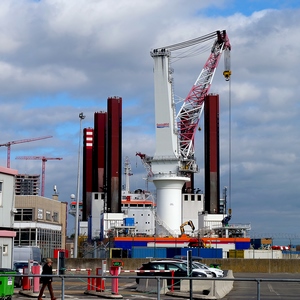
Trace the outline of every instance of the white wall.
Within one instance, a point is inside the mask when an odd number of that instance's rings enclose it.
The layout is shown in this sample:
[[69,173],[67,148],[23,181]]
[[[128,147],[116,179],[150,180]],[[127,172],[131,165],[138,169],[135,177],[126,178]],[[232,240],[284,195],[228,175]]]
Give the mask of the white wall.
[[1,187],[0,196],[0,227],[13,228],[14,214],[13,215],[15,194],[14,190],[15,184],[15,179],[14,174],[9,171],[11,169],[0,167],[0,180],[2,188]]
[[13,240],[16,234],[12,229],[14,224],[14,219],[15,189],[15,176],[18,172],[16,170],[7,168],[0,166],[0,227],[3,227],[0,231],[0,268],[12,268],[13,252]]
[[13,253],[12,248],[13,250],[13,238],[9,237],[0,237],[0,267],[3,268],[12,268]]
[[[192,221],[194,225],[196,231],[198,228],[198,212],[202,212],[204,209],[204,195],[202,194],[183,194],[182,197],[182,217],[181,224],[182,224],[187,221],[191,220]],[[188,233],[190,232],[190,228],[186,226],[186,232]]]

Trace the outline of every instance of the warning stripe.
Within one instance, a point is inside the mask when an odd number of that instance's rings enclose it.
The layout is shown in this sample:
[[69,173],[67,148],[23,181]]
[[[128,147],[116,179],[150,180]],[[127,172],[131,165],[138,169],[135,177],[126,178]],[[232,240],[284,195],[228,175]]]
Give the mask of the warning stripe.
[[[89,271],[93,270],[88,268],[84,269],[80,269],[78,268],[76,269],[64,269],[64,271],[74,271],[72,272],[79,271]],[[51,270],[54,272],[55,272],[58,270],[56,269]]]

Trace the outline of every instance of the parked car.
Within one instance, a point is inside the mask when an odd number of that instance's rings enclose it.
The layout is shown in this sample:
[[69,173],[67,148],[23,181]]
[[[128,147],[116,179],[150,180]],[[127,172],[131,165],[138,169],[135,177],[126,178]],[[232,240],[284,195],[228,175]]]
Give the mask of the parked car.
[[[13,267],[14,270],[20,272],[22,275],[23,273],[23,269],[26,267],[28,267],[28,261],[15,261]],[[42,267],[37,261],[33,261],[33,266],[40,266],[40,275],[42,271]]]
[[[23,271],[24,267],[28,267],[28,261],[15,261],[13,265],[13,270],[16,271],[16,274],[21,275],[23,275]],[[22,285],[22,276],[16,276],[15,279],[14,283],[15,287],[21,287]],[[42,272],[42,267],[38,262],[34,261],[33,264],[35,266],[40,266],[40,275]]]
[[22,287],[22,278],[21,274],[22,275],[18,270],[13,270],[17,273],[15,274],[20,276],[16,276],[14,279],[14,286],[18,288]]
[[[174,271],[174,277],[187,277],[187,263],[186,261],[171,259],[167,259],[163,260],[158,260],[152,261],[142,264],[142,267],[138,270],[143,271],[158,271],[156,272],[137,272],[137,276],[141,277],[142,276],[158,276],[157,272],[167,270]],[[208,270],[196,268],[193,268],[191,274],[192,277],[207,277],[211,278],[213,277],[212,273]],[[170,272],[160,273],[161,276],[166,277],[171,277],[172,273]],[[176,285],[180,284],[180,279],[174,283]],[[168,280],[167,283],[169,285],[171,284],[171,280]],[[139,283],[139,278],[137,278],[136,282]]]
[[208,270],[212,273],[213,277],[224,277],[224,271],[219,268],[210,267],[205,264],[201,263],[202,262],[193,261],[193,265],[197,268],[201,268],[202,270],[202,268],[206,270]]

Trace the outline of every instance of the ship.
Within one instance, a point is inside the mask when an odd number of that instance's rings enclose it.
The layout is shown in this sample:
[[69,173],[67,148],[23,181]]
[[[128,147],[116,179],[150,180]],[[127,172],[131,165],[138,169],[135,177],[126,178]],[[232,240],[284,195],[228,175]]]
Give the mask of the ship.
[[[204,195],[200,193],[182,195],[183,213],[190,212],[186,217],[189,221],[182,222],[180,228],[176,231],[166,228],[164,222],[157,217],[155,196],[150,191],[139,188],[132,191],[130,189],[131,165],[128,157],[125,158],[124,165],[125,184],[122,189],[121,210],[121,214],[103,214],[103,225],[102,232],[104,244],[109,242],[111,249],[122,249],[122,251],[128,251],[128,257],[132,257],[132,250],[142,249],[150,251],[154,249],[163,249],[174,250],[171,254],[178,255],[186,255],[187,249],[193,249],[199,257],[199,248],[203,257],[206,250],[217,249],[222,252],[222,257],[227,257],[230,250],[241,250],[250,248],[250,239],[249,235],[251,228],[251,224],[231,224],[229,215],[225,214],[207,214],[204,210]],[[77,201],[71,201],[69,213],[75,217]],[[82,211],[82,202],[79,202],[79,215]],[[159,226],[162,233],[157,234],[155,229]],[[186,224],[190,226],[185,230]]]

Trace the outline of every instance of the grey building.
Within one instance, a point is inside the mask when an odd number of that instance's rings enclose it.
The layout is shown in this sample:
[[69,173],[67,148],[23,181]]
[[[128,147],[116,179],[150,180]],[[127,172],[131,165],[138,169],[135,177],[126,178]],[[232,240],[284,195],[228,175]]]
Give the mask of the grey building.
[[18,175],[17,173],[15,180],[15,194],[18,195],[38,195],[40,190],[40,175],[19,174]]

